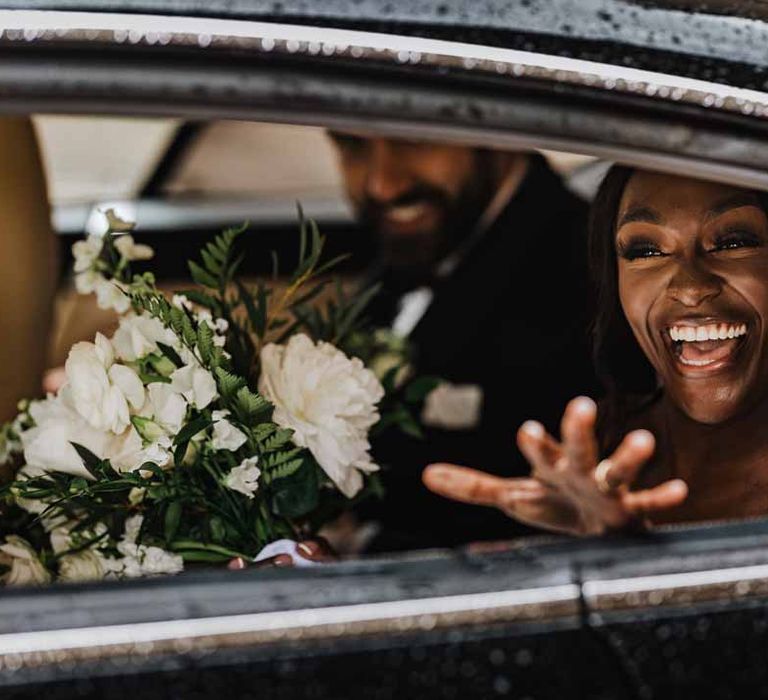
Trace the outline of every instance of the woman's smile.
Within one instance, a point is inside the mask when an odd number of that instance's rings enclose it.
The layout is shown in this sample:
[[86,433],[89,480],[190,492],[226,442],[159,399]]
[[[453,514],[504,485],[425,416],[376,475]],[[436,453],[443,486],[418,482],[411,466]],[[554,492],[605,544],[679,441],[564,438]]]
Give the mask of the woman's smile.
[[721,319],[710,317],[701,319],[685,318],[676,320],[660,332],[675,368],[681,375],[692,378],[711,375],[729,369],[738,364],[743,349],[747,346],[749,324],[745,322]]

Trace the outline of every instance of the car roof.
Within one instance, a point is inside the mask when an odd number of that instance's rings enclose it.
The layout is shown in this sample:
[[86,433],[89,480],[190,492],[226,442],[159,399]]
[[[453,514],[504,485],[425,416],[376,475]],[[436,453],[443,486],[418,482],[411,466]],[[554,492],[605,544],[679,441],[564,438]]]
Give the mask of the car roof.
[[[0,0],[0,9],[140,14],[241,20],[323,26],[433,38],[482,45],[535,51],[667,72],[748,87],[762,86],[763,78],[755,78],[751,67],[765,65],[764,47],[768,41],[768,8],[763,1],[734,2],[730,0],[522,0],[513,3],[508,0],[419,0],[415,2],[384,2],[380,0],[325,0],[316,3],[305,0],[89,0]],[[688,61],[671,60],[672,56],[688,56]]]

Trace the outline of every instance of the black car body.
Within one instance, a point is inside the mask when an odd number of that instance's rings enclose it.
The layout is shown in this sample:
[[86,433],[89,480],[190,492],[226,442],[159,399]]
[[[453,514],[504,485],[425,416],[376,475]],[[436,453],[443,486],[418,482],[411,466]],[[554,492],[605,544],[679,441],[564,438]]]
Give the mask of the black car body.
[[[768,696],[768,553],[768,523],[756,522],[658,530],[646,534],[585,541],[537,537],[481,553],[443,551],[335,564],[310,570],[188,573],[176,579],[5,591],[0,595],[0,683],[4,697],[261,697],[265,698],[422,697],[734,697]],[[768,12],[762,2],[666,2],[618,0],[423,0],[409,3],[362,1],[156,0],[0,0],[0,107],[3,111],[173,115],[189,120],[226,118],[351,127],[374,124],[380,133],[515,148],[552,148],[762,188],[768,187],[768,91],[766,87]]]

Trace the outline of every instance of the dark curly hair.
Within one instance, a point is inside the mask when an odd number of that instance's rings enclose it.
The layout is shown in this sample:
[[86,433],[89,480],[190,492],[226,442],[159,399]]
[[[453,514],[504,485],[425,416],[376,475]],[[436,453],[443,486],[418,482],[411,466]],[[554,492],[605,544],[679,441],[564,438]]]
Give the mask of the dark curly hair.
[[596,310],[593,327],[593,358],[597,374],[604,387],[605,395],[601,404],[599,432],[603,449],[612,449],[621,437],[629,417],[655,399],[658,395],[656,374],[637,343],[622,309],[619,297],[618,268],[615,240],[616,224],[620,202],[625,188],[635,169],[624,166],[613,166],[606,175],[593,202],[589,223],[589,260],[596,293]]

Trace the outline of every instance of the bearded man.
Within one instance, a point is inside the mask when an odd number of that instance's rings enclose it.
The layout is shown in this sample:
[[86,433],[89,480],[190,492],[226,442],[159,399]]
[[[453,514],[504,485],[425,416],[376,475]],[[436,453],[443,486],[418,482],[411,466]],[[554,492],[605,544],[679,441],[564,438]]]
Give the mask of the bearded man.
[[446,382],[430,396],[424,409],[425,440],[405,437],[376,446],[388,467],[382,474],[386,496],[360,510],[359,517],[377,523],[380,529],[368,551],[386,551],[456,545],[479,540],[505,539],[525,531],[500,513],[447,502],[428,492],[421,483],[421,471],[427,463],[443,461],[491,468],[506,476],[528,474],[526,463],[513,444],[515,432],[521,421],[534,415],[554,431],[563,403],[575,395],[594,393],[595,383],[588,347],[589,297],[586,269],[586,204],[569,191],[540,155],[390,139],[356,133],[332,133],[348,197],[362,225],[376,235],[380,255],[369,279],[382,283],[382,291],[370,310],[377,325],[388,326],[414,344],[416,374],[440,376]]

